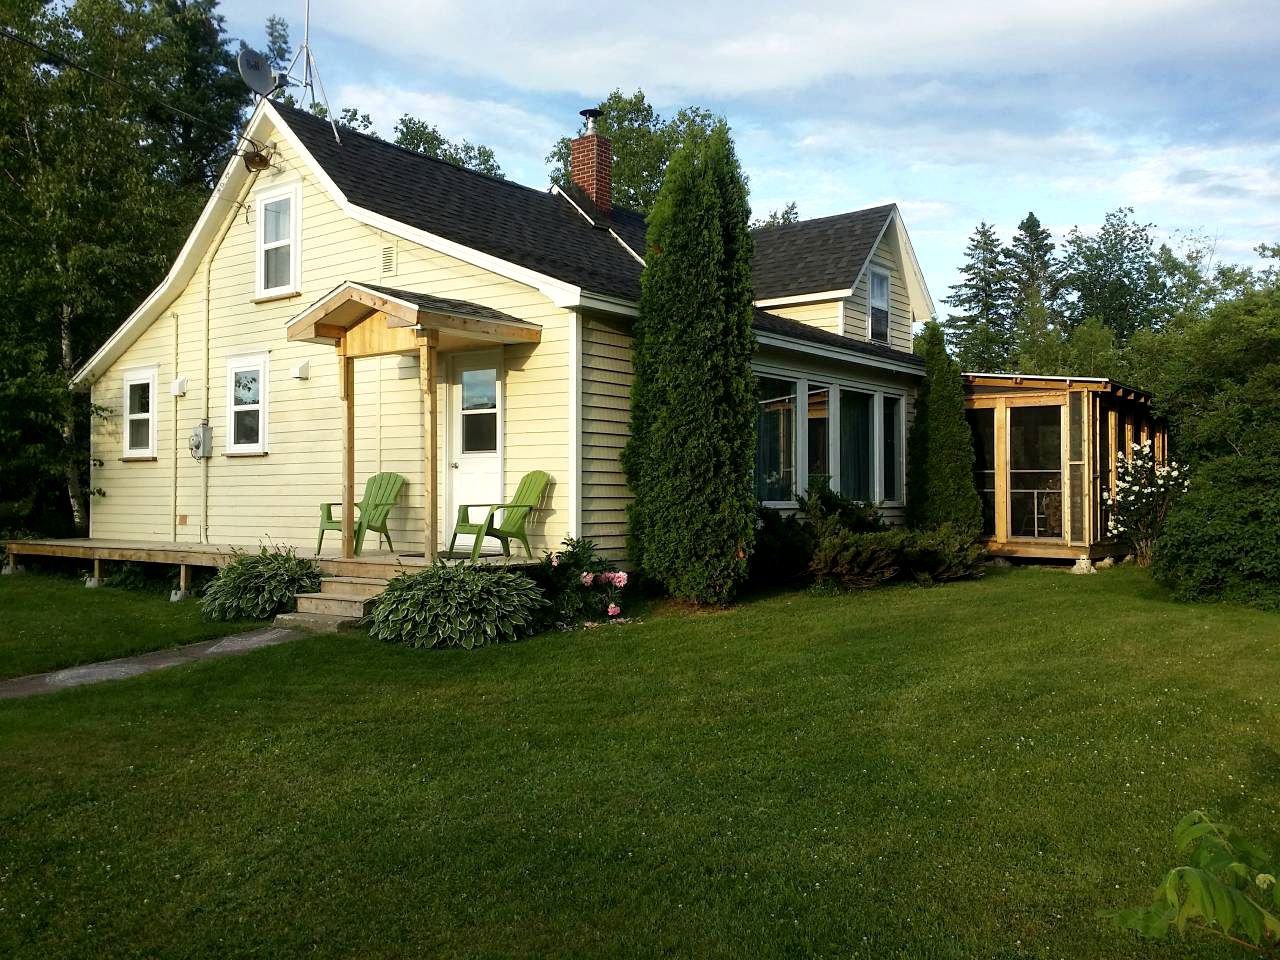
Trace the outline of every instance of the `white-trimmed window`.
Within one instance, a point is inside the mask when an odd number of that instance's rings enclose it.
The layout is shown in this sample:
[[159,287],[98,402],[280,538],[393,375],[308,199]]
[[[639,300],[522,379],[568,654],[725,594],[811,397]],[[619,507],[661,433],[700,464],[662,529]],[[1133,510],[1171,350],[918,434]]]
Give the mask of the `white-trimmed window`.
[[265,190],[256,195],[256,292],[258,298],[290,295],[300,291],[301,190],[298,184]]
[[230,358],[228,365],[227,398],[227,439],[226,452],[230,454],[262,454],[267,452],[269,381],[269,362],[266,354]]
[[889,313],[890,279],[888,272],[873,269],[869,274],[869,338],[873,341],[889,343]]
[[140,458],[154,458],[156,454],[156,420],[155,411],[158,367],[153,366],[126,370],[123,375],[123,455],[125,459]]

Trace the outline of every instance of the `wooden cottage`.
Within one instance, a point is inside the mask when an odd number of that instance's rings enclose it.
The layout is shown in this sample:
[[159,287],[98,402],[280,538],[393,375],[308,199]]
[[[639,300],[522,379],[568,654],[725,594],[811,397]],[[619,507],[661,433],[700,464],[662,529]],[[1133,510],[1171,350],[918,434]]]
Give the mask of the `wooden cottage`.
[[1117,458],[1127,455],[1133,443],[1151,441],[1160,462],[1167,458],[1167,431],[1164,422],[1153,414],[1150,394],[1108,379],[972,373],[965,375],[967,416],[973,435],[976,458],[975,479],[983,501],[984,532],[991,552],[997,556],[1053,559],[1100,558],[1125,552],[1106,534],[1109,520],[1104,494],[1114,489]]

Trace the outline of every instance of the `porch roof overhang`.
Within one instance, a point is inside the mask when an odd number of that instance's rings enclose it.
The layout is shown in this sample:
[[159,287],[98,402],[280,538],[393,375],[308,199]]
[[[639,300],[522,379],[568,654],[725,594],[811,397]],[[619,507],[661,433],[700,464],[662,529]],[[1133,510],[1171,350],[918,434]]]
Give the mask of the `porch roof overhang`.
[[442,348],[448,348],[450,341],[479,341],[498,344],[535,343],[541,340],[541,327],[479,304],[347,280],[304,311],[288,321],[287,340],[338,345],[348,331],[377,314],[383,315],[389,330],[409,328],[420,334],[437,333]]

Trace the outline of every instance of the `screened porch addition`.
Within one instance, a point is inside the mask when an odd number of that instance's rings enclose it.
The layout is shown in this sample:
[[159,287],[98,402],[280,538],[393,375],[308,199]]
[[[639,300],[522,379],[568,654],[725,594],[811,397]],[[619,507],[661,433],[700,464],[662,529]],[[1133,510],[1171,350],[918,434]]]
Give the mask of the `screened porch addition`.
[[975,443],[975,481],[983,504],[983,532],[990,550],[997,555],[1071,558],[1086,554],[1097,558],[1119,551],[1107,534],[1108,514],[1104,495],[1113,490],[1117,458],[1127,456],[1134,442],[1152,441],[1159,460],[1167,456],[1165,424],[1152,414],[1150,395],[1105,379],[983,374],[966,374],[966,414]]

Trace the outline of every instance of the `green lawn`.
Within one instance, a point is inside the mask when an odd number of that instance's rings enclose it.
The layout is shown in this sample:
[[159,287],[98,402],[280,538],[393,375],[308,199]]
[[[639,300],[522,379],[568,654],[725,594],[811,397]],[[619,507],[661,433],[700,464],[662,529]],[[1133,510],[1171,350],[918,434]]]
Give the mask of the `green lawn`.
[[89,591],[80,580],[69,577],[26,574],[0,577],[0,679],[53,670],[205,640],[262,625],[254,623],[211,623],[202,619],[196,602],[170,603],[164,595],[104,587]]
[[1234,956],[1216,942],[1148,945],[1095,919],[1096,911],[1144,900],[1170,857],[1170,828],[1189,808],[1206,807],[1276,847],[1280,784],[1280,617],[1237,608],[1175,606],[1140,572],[1126,567],[1088,578],[1027,569],[930,590],[908,587],[835,598],[800,593],[751,602],[726,613],[652,615],[645,623],[552,636],[475,652],[410,652],[356,636],[325,637],[28,701],[0,703],[0,957],[592,957],[1141,958]]

